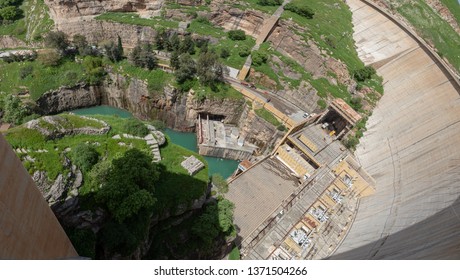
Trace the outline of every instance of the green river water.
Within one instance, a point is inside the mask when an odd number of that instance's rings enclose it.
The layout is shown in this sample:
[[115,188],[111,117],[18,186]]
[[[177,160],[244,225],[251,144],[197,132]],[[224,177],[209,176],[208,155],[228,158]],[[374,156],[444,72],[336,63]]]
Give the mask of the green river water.
[[[238,162],[234,160],[224,159],[212,157],[204,157],[207,162],[209,167],[209,171],[210,175],[215,173],[219,174],[225,178],[229,178],[236,169],[238,165]],[[116,115],[122,118],[128,118],[133,117],[131,113],[127,111],[113,107],[107,106],[96,106],[92,107],[74,110],[72,112],[78,115]],[[170,138],[173,143],[198,153],[197,145],[197,141],[195,133],[188,133],[178,132],[170,129],[166,129],[165,132]]]

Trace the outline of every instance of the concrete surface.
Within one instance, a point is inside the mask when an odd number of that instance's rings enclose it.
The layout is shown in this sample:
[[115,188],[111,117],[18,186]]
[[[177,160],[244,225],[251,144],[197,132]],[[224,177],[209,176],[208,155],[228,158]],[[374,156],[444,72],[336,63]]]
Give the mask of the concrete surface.
[[439,63],[411,37],[393,22],[369,6],[358,0],[347,0],[353,14],[355,32],[354,36],[360,58],[368,64],[372,64],[378,67],[377,71],[384,79],[385,93],[369,119],[366,132],[356,152],[357,157],[363,166],[377,181],[376,194],[361,200],[357,216],[347,237],[333,258],[344,259],[460,259],[460,101],[459,89]]
[[0,259],[55,259],[76,258],[78,256],[67,236],[45,200],[28,173],[23,167],[21,162],[0,133]]

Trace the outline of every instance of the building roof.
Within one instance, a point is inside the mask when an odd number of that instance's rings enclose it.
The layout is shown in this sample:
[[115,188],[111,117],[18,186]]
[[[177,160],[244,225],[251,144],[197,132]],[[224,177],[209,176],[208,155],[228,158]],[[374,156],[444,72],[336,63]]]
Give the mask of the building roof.
[[354,125],[357,122],[363,117],[352,108],[343,100],[338,98],[333,101],[330,106],[341,115],[350,123]]
[[238,164],[243,167],[245,169],[247,169],[251,167],[252,165],[252,163],[251,162],[247,160],[244,160]]
[[250,169],[243,173],[229,184],[229,192],[224,196],[235,204],[234,215],[234,222],[238,228],[238,234],[243,241],[264,222],[282,203],[298,186],[298,182],[296,176],[290,175],[291,171],[275,158],[267,158]]

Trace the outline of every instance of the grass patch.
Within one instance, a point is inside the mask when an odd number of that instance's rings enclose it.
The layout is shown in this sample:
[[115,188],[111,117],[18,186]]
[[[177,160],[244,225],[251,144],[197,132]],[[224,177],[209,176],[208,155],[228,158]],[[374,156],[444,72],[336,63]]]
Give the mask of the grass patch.
[[406,18],[417,30],[424,39],[432,42],[438,51],[438,54],[442,57],[447,58],[457,71],[460,71],[460,35],[455,32],[456,31],[423,1],[419,0],[415,0],[406,4],[402,4],[397,8],[398,12]]
[[119,73],[142,80],[147,81],[149,90],[151,94],[162,93],[164,86],[174,79],[174,75],[161,70],[160,69],[150,70],[134,66],[126,60],[123,60],[115,64],[116,68],[114,69]]
[[149,19],[145,18],[140,18],[138,14],[136,13],[109,12],[103,14],[96,17],[96,20],[101,20],[133,25],[144,26],[151,27],[155,29],[162,28],[168,28],[166,29],[174,28],[178,28],[179,24],[179,21],[170,20],[160,17],[154,17]]
[[240,252],[238,248],[238,247],[235,246],[230,253],[228,257],[229,260],[240,260]]
[[[291,19],[302,27],[306,27],[306,32],[297,34],[303,37],[306,43],[309,39],[313,39],[321,49],[325,50],[333,57],[342,61],[347,64],[349,70],[352,71],[363,67],[364,65],[359,58],[354,46],[353,36],[352,14],[347,5],[342,0],[312,0],[307,2],[307,5],[314,11],[315,15],[310,19],[289,11],[284,11],[281,18],[287,20]],[[294,0],[290,3],[302,5],[303,0]]]
[[260,108],[255,110],[256,115],[262,118],[271,124],[277,127],[281,125],[281,122],[278,121],[274,115],[264,108]]
[[[66,60],[58,66],[54,67],[46,67],[38,61],[34,61],[7,63],[0,61],[0,78],[2,82],[0,84],[0,90],[9,94],[21,92],[28,90],[33,100],[36,100],[42,96],[47,91],[59,88],[61,86],[72,86],[85,79],[83,66],[74,62],[69,60]],[[32,67],[33,69],[32,73],[23,79],[20,78],[20,70],[25,67]]]
[[242,100],[244,99],[243,95],[228,84],[221,83],[217,85],[214,90],[208,86],[204,86],[200,84],[195,80],[192,88],[195,92],[195,98],[199,101],[203,101],[206,99],[227,99]]
[[245,0],[243,1],[239,1],[235,3],[232,4],[232,7],[241,9],[242,10],[247,10],[252,9],[261,11],[265,13],[272,14],[276,11],[279,6],[265,6],[258,4],[260,0]]

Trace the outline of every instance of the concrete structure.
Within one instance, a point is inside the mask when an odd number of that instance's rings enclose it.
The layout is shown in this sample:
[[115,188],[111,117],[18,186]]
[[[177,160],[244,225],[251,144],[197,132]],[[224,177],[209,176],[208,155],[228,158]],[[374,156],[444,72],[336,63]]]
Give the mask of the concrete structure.
[[234,126],[225,124],[219,121],[208,120],[209,118],[204,119],[199,116],[197,124],[197,138],[199,154],[203,155],[240,160],[247,159],[256,151],[258,147],[247,142],[239,136],[239,129]]
[[[283,4],[279,6],[279,7],[271,17],[265,20],[262,27],[258,37],[257,37],[255,46],[252,49],[252,51],[258,50],[260,46],[267,38],[277,23],[280,17],[284,10],[285,5],[291,2],[291,0],[284,0]],[[239,70],[238,79],[242,81],[245,79],[248,74],[252,64],[252,59],[250,54],[245,63],[240,71]]]
[[183,161],[181,162],[181,166],[187,170],[189,174],[189,175],[193,176],[194,175],[204,168],[205,166],[202,162],[193,156],[190,156]]
[[348,235],[333,257],[339,259],[456,259],[460,258],[460,154],[460,88],[456,79],[445,66],[443,62],[420,41],[395,20],[389,18],[364,2],[356,0],[346,0],[352,9],[355,29],[354,36],[360,58],[367,64],[373,65],[384,79],[385,93],[368,121],[367,130],[356,153],[360,163],[376,180],[376,194],[360,201],[359,211]]
[[57,259],[76,258],[78,255],[59,223],[30,176],[24,167],[2,135],[0,133],[0,253],[0,259]]
[[337,139],[322,123],[317,123],[323,116],[316,116],[293,128],[277,147],[273,155],[261,161],[248,169],[229,183],[229,191],[226,197],[235,203],[234,221],[238,230],[237,244],[241,246],[242,256],[247,259],[292,258],[323,258],[329,256],[341,242],[350,226],[350,220],[356,213],[358,198],[374,193],[374,180],[366,173]]

